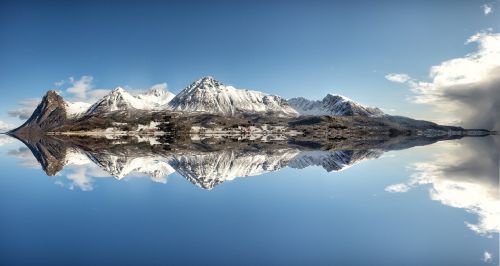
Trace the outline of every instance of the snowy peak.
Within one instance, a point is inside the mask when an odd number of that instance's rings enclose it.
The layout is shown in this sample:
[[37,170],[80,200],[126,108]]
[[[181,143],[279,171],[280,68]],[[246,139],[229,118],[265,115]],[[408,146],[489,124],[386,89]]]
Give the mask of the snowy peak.
[[168,102],[174,98],[173,94],[167,91],[162,87],[153,88],[149,91],[142,94],[134,95],[122,88],[118,87],[92,105],[86,112],[87,115],[100,114],[105,114],[110,112],[119,111],[144,110],[162,110],[168,108]]
[[179,111],[199,113],[205,113],[234,116],[240,114],[264,114],[293,117],[299,115],[282,97],[266,94],[261,92],[243,89],[237,89],[232,86],[227,86],[211,77],[207,76],[196,81],[179,93],[170,103],[172,110]]
[[364,106],[351,100],[348,98],[340,95],[328,94],[321,100],[310,100],[300,97],[289,99],[288,102],[294,109],[302,115],[327,115],[350,116],[380,116],[384,114],[380,109]]
[[167,105],[175,96],[174,94],[166,90],[165,91],[165,87],[160,86],[156,86],[152,88],[147,92],[146,93],[137,95],[137,97],[143,101],[145,105],[151,108],[156,109],[164,109],[168,107]]
[[86,113],[87,115],[94,114],[98,114],[116,111],[121,110],[128,110],[134,107],[134,103],[138,101],[138,99],[136,99],[121,87],[118,87],[110,92],[110,93],[99,100],[94,104],[90,107]]

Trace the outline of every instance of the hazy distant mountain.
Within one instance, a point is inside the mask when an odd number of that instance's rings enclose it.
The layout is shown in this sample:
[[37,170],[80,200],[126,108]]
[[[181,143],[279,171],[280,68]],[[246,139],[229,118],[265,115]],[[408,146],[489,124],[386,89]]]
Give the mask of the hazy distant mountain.
[[352,116],[356,115],[363,116],[380,116],[384,113],[378,108],[367,107],[353,101],[344,96],[329,94],[321,100],[311,100],[301,97],[289,99],[288,102],[294,109],[302,115],[324,115],[347,116]]
[[220,82],[210,77],[205,77],[193,83],[178,94],[170,103],[172,110],[179,111],[197,113],[204,113],[233,116],[239,114],[269,114],[279,116],[294,117],[299,114],[288,104],[286,100],[278,96],[270,95],[256,91],[241,89],[237,89],[231,86],[226,86]]

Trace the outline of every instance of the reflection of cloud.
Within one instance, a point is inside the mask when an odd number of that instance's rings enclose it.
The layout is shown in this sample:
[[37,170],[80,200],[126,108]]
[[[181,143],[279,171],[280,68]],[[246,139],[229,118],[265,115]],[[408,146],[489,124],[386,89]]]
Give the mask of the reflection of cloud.
[[483,256],[481,260],[484,262],[488,263],[492,262],[493,257],[492,254],[487,251],[486,250],[483,254]]
[[392,192],[405,192],[413,187],[426,184],[431,185],[430,194],[431,199],[438,201],[447,206],[463,209],[478,216],[477,224],[466,222],[467,226],[479,234],[487,234],[500,232],[500,205],[499,190],[498,147],[492,138],[485,139],[473,139],[456,146],[449,146],[448,152],[436,155],[433,161],[417,163],[413,165],[415,172],[412,176],[410,181],[405,184],[398,184],[387,187],[386,190]]
[[75,170],[74,172],[67,175],[67,179],[72,180],[72,184],[68,187],[73,190],[75,186],[79,188],[83,191],[89,191],[93,189],[91,182],[93,181],[91,179],[88,175],[87,177],[86,168],[80,168]]
[[0,132],[4,132],[12,129],[16,127],[16,125],[4,122],[5,121],[0,121]]
[[37,169],[41,167],[39,163],[28,148],[24,147],[20,147],[20,148],[12,150],[10,150],[6,153],[10,156],[15,157],[20,159],[21,161],[20,165],[24,167]]
[[416,95],[413,100],[417,103],[428,104],[436,108],[443,117],[437,117],[437,119],[452,121],[461,120],[464,126],[471,127],[491,128],[500,126],[499,118],[500,114],[500,34],[486,31],[472,36],[465,43],[478,43],[477,51],[461,57],[444,61],[430,69],[431,82],[420,81],[409,78],[393,80],[399,82],[404,81]]
[[399,193],[406,192],[411,188],[408,185],[400,183],[401,184],[396,184],[388,186],[384,189],[388,192],[395,193]]
[[[113,157],[105,165],[110,168],[102,168],[104,165],[98,165],[93,161],[88,158],[86,154],[78,150],[68,149],[66,154],[65,163],[65,171],[57,177],[56,184],[71,190],[77,188],[83,191],[89,191],[93,190],[95,179],[103,177],[108,178],[115,176],[119,180],[123,179],[126,175],[127,180],[134,178],[141,178],[145,177],[150,178],[151,181],[166,184],[167,182],[167,176],[175,171],[169,164],[152,157],[140,157],[129,159]],[[118,178],[116,173],[120,173]],[[120,172],[112,171],[115,170]]]

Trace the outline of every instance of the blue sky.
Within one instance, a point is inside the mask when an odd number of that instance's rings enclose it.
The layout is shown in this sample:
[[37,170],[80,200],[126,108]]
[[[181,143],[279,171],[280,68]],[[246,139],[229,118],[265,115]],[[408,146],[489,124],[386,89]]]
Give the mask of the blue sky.
[[[164,3],[153,1],[139,3],[120,1],[104,3],[88,1],[50,2],[3,1],[0,5],[0,106],[0,120],[15,123],[21,121],[7,115],[8,111],[19,108],[19,102],[29,98],[41,97],[47,90],[55,88],[54,83],[72,77],[78,79],[84,75],[92,76],[95,88],[113,88],[120,85],[135,88],[148,88],[154,84],[166,82],[169,90],[176,93],[200,76],[209,75],[237,87],[254,89],[287,97],[301,96],[318,99],[331,92],[341,94],[367,105],[378,106],[385,110],[394,109],[393,113],[428,119],[432,114],[428,105],[417,104],[407,99],[414,95],[408,86],[388,81],[385,76],[390,73],[407,73],[417,80],[427,80],[430,67],[452,58],[462,57],[476,50],[477,44],[463,45],[472,36],[480,31],[498,32],[500,21],[498,1],[356,1],[280,1],[255,3],[247,1],[209,2],[184,1]],[[485,14],[484,4],[492,7],[492,13]]]

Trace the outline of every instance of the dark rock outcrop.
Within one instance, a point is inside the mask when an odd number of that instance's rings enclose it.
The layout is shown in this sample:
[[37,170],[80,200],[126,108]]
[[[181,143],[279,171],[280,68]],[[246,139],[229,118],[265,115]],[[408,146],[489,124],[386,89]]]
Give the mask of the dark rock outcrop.
[[41,103],[37,107],[31,116],[24,124],[17,128],[11,131],[10,133],[16,135],[38,135],[41,133],[47,132],[57,128],[63,125],[66,121],[66,104],[63,98],[54,91],[50,89],[42,99]]

